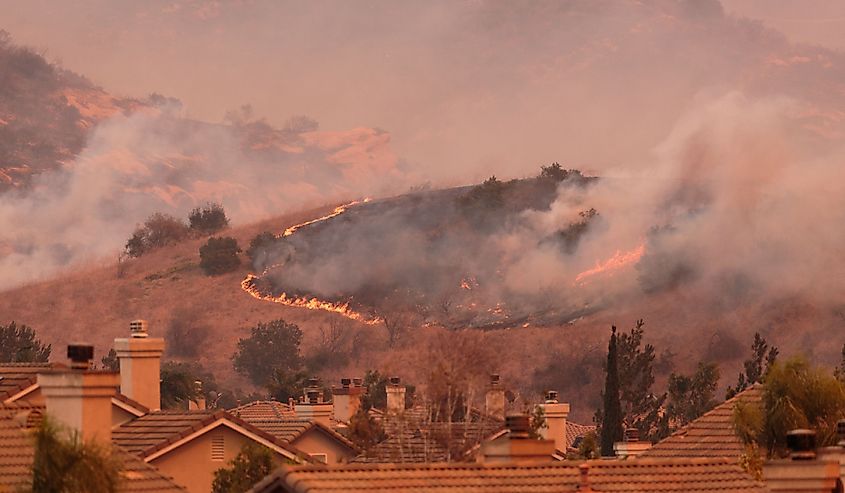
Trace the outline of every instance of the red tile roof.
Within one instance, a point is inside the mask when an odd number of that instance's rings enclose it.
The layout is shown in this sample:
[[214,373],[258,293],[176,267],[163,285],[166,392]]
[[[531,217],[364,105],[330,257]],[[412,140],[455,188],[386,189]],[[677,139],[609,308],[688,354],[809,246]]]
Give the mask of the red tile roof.
[[740,402],[759,405],[762,401],[763,391],[762,385],[757,384],[712,409],[643,453],[641,457],[719,457],[737,461],[744,451],[744,444],[736,435],[733,419],[734,408]]
[[688,493],[732,492],[737,493],[765,493],[765,486],[753,479],[734,463],[720,459],[633,459],[624,461],[617,460],[542,462],[467,464],[373,465],[315,466],[283,467],[258,484],[252,491],[256,493],[303,492],[313,493],[332,492],[430,492],[434,493],[541,492],[577,492],[580,481],[579,465],[587,464],[589,484],[595,491],[637,493],[641,492]]
[[0,402],[5,401],[10,398],[29,387],[37,383],[37,373],[55,368],[57,366],[50,363],[3,363],[0,367]]
[[287,418],[296,418],[295,412],[288,404],[275,401],[256,401],[228,410],[231,414],[247,421],[256,420],[263,420]]
[[[40,417],[43,408],[36,406],[29,406],[25,403],[19,401],[11,406],[7,405],[0,408],[0,492],[20,491],[31,483],[32,474],[31,469],[34,456],[34,444],[27,428],[38,422],[32,417]],[[123,467],[121,474],[122,479],[118,487],[118,493],[178,493],[186,490],[159,471],[131,454],[116,447],[113,452],[120,457]]]
[[588,434],[596,431],[596,425],[581,425],[567,420],[565,430],[567,448],[577,448],[581,440]]
[[314,429],[318,430],[350,449],[353,453],[359,450],[355,444],[339,433],[325,425],[312,419],[302,418],[292,418],[285,417],[276,419],[243,419],[248,423],[274,436],[285,443],[292,443],[308,431]]
[[113,442],[131,453],[144,458],[164,449],[217,422],[226,421],[238,426],[276,446],[305,463],[311,462],[307,455],[268,433],[222,410],[197,410],[195,411],[158,411],[143,416],[122,425],[112,431]]

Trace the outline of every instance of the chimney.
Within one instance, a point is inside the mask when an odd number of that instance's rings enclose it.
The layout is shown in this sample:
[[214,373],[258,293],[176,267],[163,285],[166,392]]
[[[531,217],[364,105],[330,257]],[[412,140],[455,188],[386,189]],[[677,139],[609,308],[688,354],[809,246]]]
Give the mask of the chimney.
[[490,383],[486,395],[485,404],[486,414],[497,419],[504,420],[505,416],[505,391],[501,384],[499,374],[491,374],[490,379]]
[[823,461],[829,461],[838,462],[840,466],[840,480],[845,484],[845,420],[839,420],[837,423],[837,444],[833,446],[825,447],[818,450],[818,458]]
[[836,490],[837,486],[841,489],[840,465],[838,460],[826,460],[818,458],[815,449],[815,431],[804,429],[800,429],[787,432],[787,446],[789,450],[789,457],[785,459],[771,460],[766,462],[763,467],[763,478],[769,490],[773,493],[783,492],[798,493],[829,493]]
[[386,386],[386,410],[388,414],[400,414],[404,412],[405,408],[405,395],[406,391],[405,387],[401,385],[401,381],[399,377],[395,376],[390,378],[388,383]]
[[546,426],[539,430],[540,434],[544,439],[553,440],[555,444],[556,449],[565,453],[567,449],[566,434],[566,425],[570,407],[569,403],[558,403],[558,391],[547,391],[545,398],[545,402],[540,406],[543,410],[546,423]]
[[295,406],[295,410],[297,417],[309,419],[319,422],[331,428],[333,419],[333,405],[329,402],[325,402],[322,390],[319,385],[319,380],[313,377],[308,380],[308,385],[303,391],[303,395],[302,402]]
[[639,429],[631,427],[626,429],[624,435],[624,441],[614,443],[614,451],[618,459],[623,459],[632,458],[638,456],[647,450],[651,448],[651,443],[647,441],[640,441],[639,436]]
[[160,363],[165,341],[161,338],[150,338],[147,331],[148,325],[143,319],[130,322],[130,338],[115,338],[114,347],[120,362],[120,389],[121,393],[147,407],[152,411],[160,410]]
[[509,433],[496,439],[483,443],[481,447],[481,452],[478,457],[478,462],[494,462],[527,461],[550,462],[555,452],[555,444],[553,440],[537,439],[530,438],[530,420],[528,416],[523,414],[505,416],[505,424]]
[[119,380],[117,373],[91,370],[93,358],[93,345],[69,345],[67,352],[71,364],[69,369],[56,369],[37,374],[37,380],[45,401],[46,413],[57,421],[70,429],[78,431],[84,440],[96,440],[107,445],[111,442],[112,410],[111,398],[115,395]]
[[332,387],[332,399],[334,416],[336,420],[344,423],[348,423],[353,415],[357,412],[360,406],[361,398],[364,391],[363,387],[359,385],[357,386],[353,385],[353,380],[348,378],[343,378],[341,381],[341,387]]

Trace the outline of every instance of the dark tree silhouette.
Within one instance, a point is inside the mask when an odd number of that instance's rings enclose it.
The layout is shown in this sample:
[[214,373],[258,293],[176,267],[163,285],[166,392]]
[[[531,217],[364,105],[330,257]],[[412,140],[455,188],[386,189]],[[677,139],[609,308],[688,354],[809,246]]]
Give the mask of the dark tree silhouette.
[[614,455],[613,444],[622,440],[623,436],[623,419],[620,398],[616,327],[613,326],[608,348],[606,371],[606,378],[603,396],[603,406],[600,441],[601,455],[606,456]]
[[34,330],[30,327],[26,325],[18,325],[13,321],[6,325],[0,325],[0,362],[6,363],[13,362],[47,362],[51,352],[51,345],[45,345],[38,339]]

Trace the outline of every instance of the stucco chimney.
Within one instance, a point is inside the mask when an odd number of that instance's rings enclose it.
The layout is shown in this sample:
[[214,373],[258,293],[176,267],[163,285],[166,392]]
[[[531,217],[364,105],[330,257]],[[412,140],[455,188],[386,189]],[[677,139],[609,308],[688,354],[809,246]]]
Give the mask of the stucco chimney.
[[70,429],[79,431],[84,440],[95,440],[107,444],[111,442],[112,408],[111,398],[115,395],[119,380],[117,373],[90,370],[93,354],[93,345],[69,345],[67,353],[71,363],[70,369],[57,369],[38,374],[37,379],[41,392],[44,397],[47,414]]
[[551,461],[555,451],[555,443],[551,440],[530,438],[530,420],[528,416],[520,414],[506,416],[505,423],[509,433],[496,439],[483,443],[481,447],[481,452],[478,456],[478,462],[494,462],[531,461],[546,462]]
[[501,383],[499,374],[492,374],[490,377],[490,381],[486,395],[485,404],[486,414],[492,417],[499,419],[504,420],[505,416],[505,391]]
[[543,409],[546,423],[546,426],[540,429],[540,435],[545,439],[554,441],[556,449],[565,453],[567,449],[566,436],[566,425],[571,406],[567,403],[558,403],[558,391],[547,391],[544,403],[539,406]]
[[619,459],[624,459],[638,456],[652,447],[650,441],[640,441],[639,436],[639,430],[634,427],[625,429],[624,437],[624,441],[614,443],[614,452]]
[[355,386],[350,378],[343,378],[341,381],[341,387],[332,387],[332,398],[334,417],[337,421],[348,423],[352,416],[358,411],[364,390],[363,386]]
[[404,412],[405,408],[405,395],[406,391],[405,387],[401,385],[401,381],[399,377],[395,376],[390,378],[388,383],[386,386],[386,411],[390,414],[400,414]]
[[332,427],[333,415],[333,408],[332,403],[324,401],[324,395],[317,378],[309,378],[308,385],[303,391],[303,397],[301,402],[295,406],[295,410],[297,417],[312,419],[328,426]]
[[165,344],[163,338],[153,338],[148,335],[148,323],[143,320],[130,321],[130,338],[115,338],[114,343],[114,348],[120,363],[120,389],[121,393],[147,407],[152,411],[160,409],[160,363]]
[[798,493],[817,493],[837,491],[837,486],[841,488],[840,467],[838,460],[824,460],[817,457],[815,446],[815,431],[800,429],[787,432],[787,444],[790,454],[788,459],[772,460],[766,462],[763,467],[763,477],[769,490],[773,493],[783,492]]

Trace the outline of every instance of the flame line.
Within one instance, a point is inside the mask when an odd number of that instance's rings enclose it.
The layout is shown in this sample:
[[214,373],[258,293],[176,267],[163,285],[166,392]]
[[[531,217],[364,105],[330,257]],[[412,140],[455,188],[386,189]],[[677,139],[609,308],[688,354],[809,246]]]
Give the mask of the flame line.
[[632,263],[637,262],[643,255],[645,251],[645,244],[642,243],[634,249],[627,252],[622,252],[618,249],[615,254],[603,262],[597,261],[595,267],[584,271],[578,274],[575,279],[576,284],[583,282],[586,279],[605,272],[612,272]]
[[[377,317],[368,317],[349,308],[349,302],[343,303],[333,303],[315,298],[289,296],[285,293],[275,296],[261,293],[255,283],[260,277],[251,272],[241,283],[241,288],[255,299],[277,303],[292,307],[327,311],[339,314],[347,318],[369,325],[375,325],[383,321]],[[304,227],[331,219],[344,213],[351,207],[363,203],[370,202],[370,197],[359,201],[354,201],[337,207],[329,214],[286,228],[282,235],[276,235],[277,239],[290,236]],[[280,265],[276,264],[265,269],[262,275],[266,274],[269,270]]]

